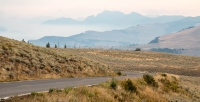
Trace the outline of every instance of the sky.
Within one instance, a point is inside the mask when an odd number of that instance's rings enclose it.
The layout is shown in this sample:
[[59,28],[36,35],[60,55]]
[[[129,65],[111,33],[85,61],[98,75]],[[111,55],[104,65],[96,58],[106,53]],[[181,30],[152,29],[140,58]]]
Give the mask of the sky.
[[32,18],[40,16],[62,17],[66,17],[77,18],[82,17],[84,18],[90,15],[95,15],[105,10],[116,11],[120,11],[125,13],[136,12],[140,13],[144,15],[177,15],[194,16],[198,16],[200,11],[200,0],[0,0],[0,11],[1,15],[3,15],[7,17],[12,17],[12,16],[16,17],[25,18]]
[[[30,19],[38,19],[42,20],[46,19],[47,20],[51,18],[69,17],[75,19],[85,18],[91,15],[97,15],[105,10],[114,11],[120,11],[126,14],[133,12],[139,13],[143,15],[153,16],[164,15],[173,15],[196,16],[200,16],[200,0],[0,0],[0,29],[5,29],[4,31],[0,31],[0,36],[4,36],[15,39],[19,40],[25,38],[26,40],[33,39],[38,39],[44,36],[54,35],[57,36],[69,36],[81,33],[88,30],[93,30],[102,31],[114,29],[114,27],[109,27],[79,26],[44,26],[40,25],[40,22],[30,23]],[[117,29],[122,29],[119,27],[115,27]]]

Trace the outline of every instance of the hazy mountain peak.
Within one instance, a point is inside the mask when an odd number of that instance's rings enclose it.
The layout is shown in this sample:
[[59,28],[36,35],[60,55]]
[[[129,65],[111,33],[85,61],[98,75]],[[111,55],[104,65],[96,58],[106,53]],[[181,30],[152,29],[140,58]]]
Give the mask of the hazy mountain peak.
[[125,14],[119,11],[110,11],[106,10],[104,11],[103,12],[98,14],[97,16],[104,15],[123,15]]
[[144,16],[136,12],[132,12],[128,15],[137,15]]
[[80,21],[69,18],[60,18],[52,20],[49,20],[42,23],[45,24],[90,24],[97,25],[99,24],[104,25],[104,24],[108,25],[112,25],[129,26],[133,26],[139,24],[148,24],[159,23],[163,23],[175,21],[185,18],[182,16],[162,16],[154,18],[147,17],[135,12],[131,12],[130,14],[124,14],[123,12],[117,11],[110,11],[106,10],[102,12],[96,15],[97,16],[92,15],[87,17],[84,21]]

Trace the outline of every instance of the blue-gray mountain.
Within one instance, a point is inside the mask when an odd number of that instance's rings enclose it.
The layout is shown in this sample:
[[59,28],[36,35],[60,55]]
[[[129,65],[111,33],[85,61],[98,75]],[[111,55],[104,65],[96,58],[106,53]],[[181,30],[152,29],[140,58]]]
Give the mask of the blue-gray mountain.
[[156,37],[165,35],[171,33],[180,31],[186,28],[192,27],[195,26],[200,25],[200,17],[188,17],[177,21],[166,23],[146,24],[129,27],[129,28],[121,30],[116,30],[101,32],[91,31],[87,31],[83,33],[68,37],[62,37],[50,36],[44,37],[40,39],[36,40],[31,40],[28,42],[41,46],[45,46],[48,42],[53,46],[59,42],[60,47],[64,47],[65,43],[67,46],[76,47],[81,47],[86,46],[90,47],[101,46],[106,46],[110,47],[115,46],[127,46],[135,44],[146,44]]
[[92,16],[94,15],[88,17],[83,21],[79,21],[69,18],[61,18],[48,20],[43,22],[43,24],[54,24],[63,25],[80,24],[99,25],[97,24],[105,25],[103,24],[110,25],[124,25],[131,26],[139,24],[159,23],[163,23],[176,21],[184,18],[184,16],[162,16],[154,18],[147,17],[142,15],[138,13],[133,12],[129,14],[125,14],[121,12],[117,11],[112,12],[110,11],[104,11],[96,16]]

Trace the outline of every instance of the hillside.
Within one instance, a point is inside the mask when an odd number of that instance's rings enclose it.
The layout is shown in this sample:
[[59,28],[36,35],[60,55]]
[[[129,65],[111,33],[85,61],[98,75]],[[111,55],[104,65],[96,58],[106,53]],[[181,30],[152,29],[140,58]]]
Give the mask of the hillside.
[[200,47],[200,26],[196,26],[198,27],[190,27],[190,28],[179,31],[179,32],[166,35],[159,37],[158,36],[158,41],[154,43],[158,43],[160,47],[177,48],[195,48]]
[[[8,38],[0,37],[0,75],[1,81],[25,80],[32,79],[57,78],[68,77],[100,76],[115,75],[114,72],[123,71],[130,71],[157,73],[162,73],[161,74],[155,74],[154,79],[147,77],[151,82],[144,81],[148,79],[142,78],[134,78],[129,80],[119,80],[109,81],[99,84],[95,86],[87,87],[76,87],[78,88],[67,87],[63,90],[57,89],[49,89],[49,92],[43,93],[32,92],[30,95],[12,97],[4,102],[13,102],[20,101],[24,102],[28,100],[32,102],[39,101],[47,101],[51,100],[56,101],[73,100],[86,102],[91,101],[96,101],[103,100],[113,102],[147,100],[151,102],[160,101],[166,102],[171,101],[186,101],[199,102],[200,98],[199,94],[200,90],[199,86],[200,84],[199,80],[200,72],[200,58],[198,57],[185,56],[170,54],[156,52],[134,51],[110,50],[86,49],[63,49],[45,48],[32,45],[27,43],[9,39]],[[170,73],[177,75],[164,74],[163,73]],[[134,89],[130,84],[131,82],[135,87]],[[117,85],[114,89],[113,82]],[[152,83],[152,81],[156,81]]]
[[60,47],[64,47],[65,44],[70,47],[75,47],[73,46],[80,47],[100,47],[98,46],[104,47],[123,46],[127,46],[135,44],[146,44],[156,37],[175,32],[177,32],[183,29],[200,24],[200,17],[188,17],[181,20],[167,23],[166,23],[146,24],[134,26],[124,29],[118,30],[114,30],[101,32],[93,31],[86,31],[86,32],[67,37],[49,36],[47,36],[37,40],[29,40],[29,42],[35,45],[41,46],[45,46],[48,42],[53,46],[59,42]]
[[174,33],[158,37],[153,40],[148,44],[144,46],[139,46],[143,48],[149,48],[147,49],[154,48],[162,48],[179,49],[184,49],[181,52],[181,54],[196,56],[200,56],[200,26],[195,26],[197,27],[190,27],[182,30],[176,33]]
[[169,22],[168,24],[169,26],[170,27],[165,30],[169,33],[168,34],[172,32],[173,32],[173,33],[177,31],[177,29],[181,29],[179,30],[183,29],[188,28],[192,26],[196,26],[200,25],[200,16],[196,16],[198,17],[187,17],[180,20],[178,20],[174,22]]
[[6,81],[21,80],[36,79],[55,78],[70,77],[74,77],[95,76],[102,76],[113,75],[113,70],[108,66],[104,64],[83,58],[80,56],[76,56],[76,54],[63,52],[60,52],[55,49],[46,48],[35,46],[34,45],[23,42],[21,42],[3,37],[0,37],[0,81]]
[[87,49],[70,49],[64,50],[60,49],[61,52],[75,53],[75,54],[91,60],[96,61],[100,63],[103,63],[110,66],[110,67],[114,68],[115,71],[137,71],[158,72],[171,73],[180,75],[193,76],[200,76],[200,58],[198,57],[185,56],[181,55],[168,54],[166,53],[152,52],[140,51],[142,52],[133,51],[113,50],[107,50]]
[[114,71],[137,71],[160,72],[164,72],[178,74],[180,75],[199,76],[200,71],[200,67],[199,62],[200,62],[200,58],[198,57],[183,56],[170,54],[151,52],[143,52],[125,51],[88,49],[59,49],[39,47],[34,45],[9,39],[8,38],[0,37],[0,56],[1,54],[0,73],[1,81],[20,80],[32,79],[51,78],[71,77],[94,76],[98,76],[113,75]]

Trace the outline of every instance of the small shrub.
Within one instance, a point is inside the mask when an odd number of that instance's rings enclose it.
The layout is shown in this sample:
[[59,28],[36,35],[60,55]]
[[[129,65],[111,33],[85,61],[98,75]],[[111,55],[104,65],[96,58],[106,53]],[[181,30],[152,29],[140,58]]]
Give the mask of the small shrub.
[[64,90],[64,91],[67,95],[73,88],[74,87],[66,87]]
[[161,76],[166,77],[167,77],[167,74],[163,73],[162,72]]
[[141,51],[141,49],[140,48],[136,48],[135,51]]
[[41,63],[39,66],[40,69],[44,69],[46,66],[46,64],[45,63]]
[[118,70],[117,75],[121,76],[119,75],[122,75],[121,71],[119,71]]
[[60,63],[65,63],[65,60],[61,59],[57,61]]
[[13,57],[9,57],[9,61],[12,62],[16,62],[20,63],[21,62],[21,58],[16,56],[11,56]]
[[125,90],[133,92],[136,92],[137,90],[137,88],[135,87],[130,79],[129,78],[126,82],[125,80],[125,85],[124,86]]
[[55,89],[54,88],[50,88],[49,91],[49,93],[51,93],[55,91]]
[[52,67],[56,66],[54,62],[52,62],[48,61],[48,65],[51,67]]
[[174,81],[177,81],[177,78],[175,76],[171,76]]
[[31,65],[34,66],[39,64],[40,63],[36,60],[34,59],[33,58],[30,62]]
[[28,53],[24,51],[20,50],[19,52],[21,57],[25,57],[29,58],[30,57],[29,53]]
[[158,84],[153,77],[153,76],[146,74],[144,74],[143,77],[144,81],[149,85],[156,87],[158,87]]
[[93,92],[89,92],[88,95],[88,97],[94,97],[95,95]]
[[11,69],[12,69],[10,65],[6,65],[5,64],[4,69],[6,69],[6,71],[11,71]]
[[56,92],[62,92],[62,90],[60,89],[56,89]]
[[3,50],[8,50],[9,48],[5,45],[2,46]]
[[4,52],[4,50],[0,48],[0,54],[3,54]]
[[31,65],[29,60],[21,60],[21,63],[28,65]]
[[71,74],[70,73],[69,78],[73,78],[75,77]]
[[43,96],[45,94],[41,93],[33,92],[32,91],[31,96]]
[[38,93],[37,92],[33,92],[32,91],[31,96],[37,96]]
[[112,89],[116,89],[117,85],[116,79],[112,78],[112,80],[110,86]]
[[11,73],[10,75],[9,73],[9,78],[12,79],[14,79],[14,75]]
[[170,90],[174,92],[179,92],[179,88],[178,83],[177,81],[169,81],[169,80],[165,78],[166,79],[161,78],[163,79],[160,79],[160,81],[164,86],[163,90],[167,92]]

